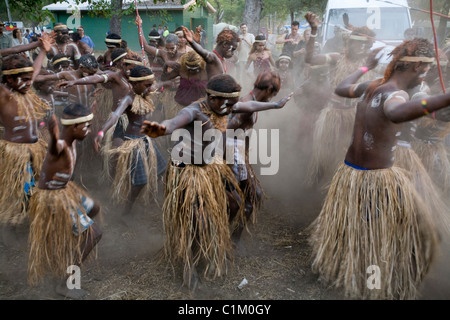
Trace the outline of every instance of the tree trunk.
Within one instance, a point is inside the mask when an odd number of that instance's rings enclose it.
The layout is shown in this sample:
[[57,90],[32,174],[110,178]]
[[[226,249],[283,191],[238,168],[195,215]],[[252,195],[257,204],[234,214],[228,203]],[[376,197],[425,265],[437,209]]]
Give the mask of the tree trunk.
[[260,18],[263,7],[263,1],[261,0],[246,0],[245,5],[243,17],[243,22],[247,24],[248,30],[249,33],[253,33],[255,36],[259,34]]
[[111,7],[114,13],[110,21],[110,33],[115,33],[119,35],[121,35],[121,26],[122,10],[123,0],[112,0],[111,3]]

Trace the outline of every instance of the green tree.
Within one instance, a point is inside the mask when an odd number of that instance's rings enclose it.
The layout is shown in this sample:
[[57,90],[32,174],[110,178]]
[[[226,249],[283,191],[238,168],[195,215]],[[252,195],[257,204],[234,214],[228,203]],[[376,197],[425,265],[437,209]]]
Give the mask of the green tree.
[[[430,13],[425,13],[424,11],[430,11],[430,0],[412,0],[410,4],[411,10],[410,10],[413,21],[422,21],[429,22],[431,18]],[[439,47],[443,47],[445,45],[446,37],[448,36],[447,31],[447,22],[449,22],[449,19],[437,15],[433,15],[433,18],[439,43],[438,44]],[[448,16],[450,12],[450,1],[446,0],[434,0],[433,3],[433,12],[442,14]],[[428,29],[431,28],[431,21],[428,27],[425,23],[421,25]]]
[[44,24],[48,20],[55,21],[52,13],[48,10],[43,10],[43,6],[44,7],[50,4],[58,2],[58,0],[9,0],[10,10],[11,8],[11,14],[14,20],[20,20],[27,24],[31,24],[33,29],[40,25]]

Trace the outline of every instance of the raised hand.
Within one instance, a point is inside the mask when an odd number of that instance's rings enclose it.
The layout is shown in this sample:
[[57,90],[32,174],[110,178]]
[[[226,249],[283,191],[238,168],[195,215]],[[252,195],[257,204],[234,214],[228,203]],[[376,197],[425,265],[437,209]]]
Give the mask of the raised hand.
[[196,27],[195,35],[194,33],[193,35],[194,41],[197,41],[195,42],[200,43],[201,39],[200,27]]
[[381,56],[377,57],[378,53],[385,47],[380,47],[371,51],[368,56],[366,60],[366,65],[369,69],[370,70],[374,69],[378,64],[379,60],[380,60]]
[[319,20],[316,14],[315,14],[311,12],[307,12],[305,15],[305,18],[308,22],[312,29],[314,29],[318,28],[319,24]]
[[40,47],[46,52],[48,52],[50,51],[52,46],[55,42],[56,33],[53,31],[49,32],[51,33],[44,33],[39,39],[40,43]]
[[184,34],[185,37],[188,42],[190,42],[194,41],[193,31],[192,33],[192,31],[187,29],[186,27],[182,26],[182,27]]
[[144,121],[140,132],[143,133],[152,138],[156,138],[165,134],[166,128],[166,127],[156,122],[152,121],[152,122],[145,120]]

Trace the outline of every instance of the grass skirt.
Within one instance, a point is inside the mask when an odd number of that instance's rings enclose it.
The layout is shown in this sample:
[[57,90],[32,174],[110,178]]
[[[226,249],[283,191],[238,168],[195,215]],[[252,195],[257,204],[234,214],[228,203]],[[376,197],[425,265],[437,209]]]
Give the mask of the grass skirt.
[[[0,139],[0,224],[20,225],[28,222],[28,196],[33,195],[33,188],[30,188],[27,196],[24,189],[26,185],[32,185],[34,181],[38,181],[41,169],[47,150],[47,145],[43,140],[39,140],[35,143],[28,144],[26,143],[13,143]],[[32,174],[28,169],[31,164]]]
[[394,165],[406,170],[410,179],[413,183],[419,196],[425,204],[428,209],[429,207],[434,220],[437,224],[440,234],[447,236],[450,236],[450,220],[449,209],[442,198],[442,194],[438,190],[436,186],[419,157],[413,149],[409,147],[405,147],[397,145],[395,152],[395,160]]
[[[69,182],[66,188],[55,190],[49,190],[37,189],[30,201],[30,222],[29,245],[28,280],[31,285],[35,285],[39,283],[45,275],[49,272],[60,278],[67,276],[66,269],[72,265],[79,265],[81,262],[83,241],[89,239],[88,233],[92,232],[92,228],[88,227],[80,236],[76,236],[73,231],[73,222],[70,213],[80,210],[84,216],[88,215],[80,204],[81,195],[87,196],[85,192],[73,182]],[[78,230],[81,230],[79,216],[75,215],[78,221],[74,222],[78,225]]]
[[185,106],[183,106],[179,104],[175,101],[176,90],[164,90],[164,91],[161,98],[162,100],[165,116],[166,119],[170,119],[176,116],[176,114]]
[[[356,298],[383,299],[413,299],[417,297],[419,285],[428,271],[438,244],[435,224],[428,209],[420,199],[405,170],[397,167],[378,170],[357,170],[343,164],[338,169],[333,179],[320,214],[311,226],[312,232],[310,240],[313,248],[313,271],[319,273],[325,281],[337,287],[342,287],[348,296]],[[369,290],[368,285],[368,267],[374,265],[380,268],[380,289]]]
[[[131,192],[132,184],[132,176],[133,170],[136,166],[136,159],[140,157],[144,166],[145,174],[147,178],[147,182],[143,190],[140,192],[139,197],[146,205],[150,204],[150,200],[157,196],[157,161],[155,149],[152,140],[147,136],[146,136],[135,139],[128,139],[123,142],[121,146],[110,150],[105,155],[110,158],[113,157],[116,159],[116,166],[114,178],[112,185],[112,198],[119,204],[124,204],[128,199]],[[147,140],[147,146],[145,141],[143,139]]]
[[228,203],[226,185],[229,184],[237,190],[242,199],[243,195],[238,186],[233,173],[225,163],[215,163],[203,166],[189,165],[178,167],[169,162],[165,180],[165,199],[163,207],[163,217],[166,239],[164,248],[166,257],[172,262],[182,261],[184,265],[184,272],[191,275],[200,261],[205,262],[204,276],[208,279],[208,270],[214,271],[213,278],[226,274],[227,260],[232,258],[231,232],[243,221],[243,208],[241,204],[239,212],[234,220],[230,222],[228,212]]
[[353,130],[356,108],[336,108],[330,104],[321,111],[315,124],[313,136],[313,149],[306,177],[306,181],[310,185],[322,183],[326,185],[330,182],[336,170],[345,157],[347,150],[350,145]]

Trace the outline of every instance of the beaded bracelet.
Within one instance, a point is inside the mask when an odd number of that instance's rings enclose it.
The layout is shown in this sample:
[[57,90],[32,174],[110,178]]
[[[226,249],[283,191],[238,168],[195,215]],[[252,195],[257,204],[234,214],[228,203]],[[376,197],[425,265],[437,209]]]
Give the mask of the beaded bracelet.
[[427,101],[426,99],[422,99],[421,102],[422,108],[425,115],[428,115],[430,113],[426,107],[427,107]]

